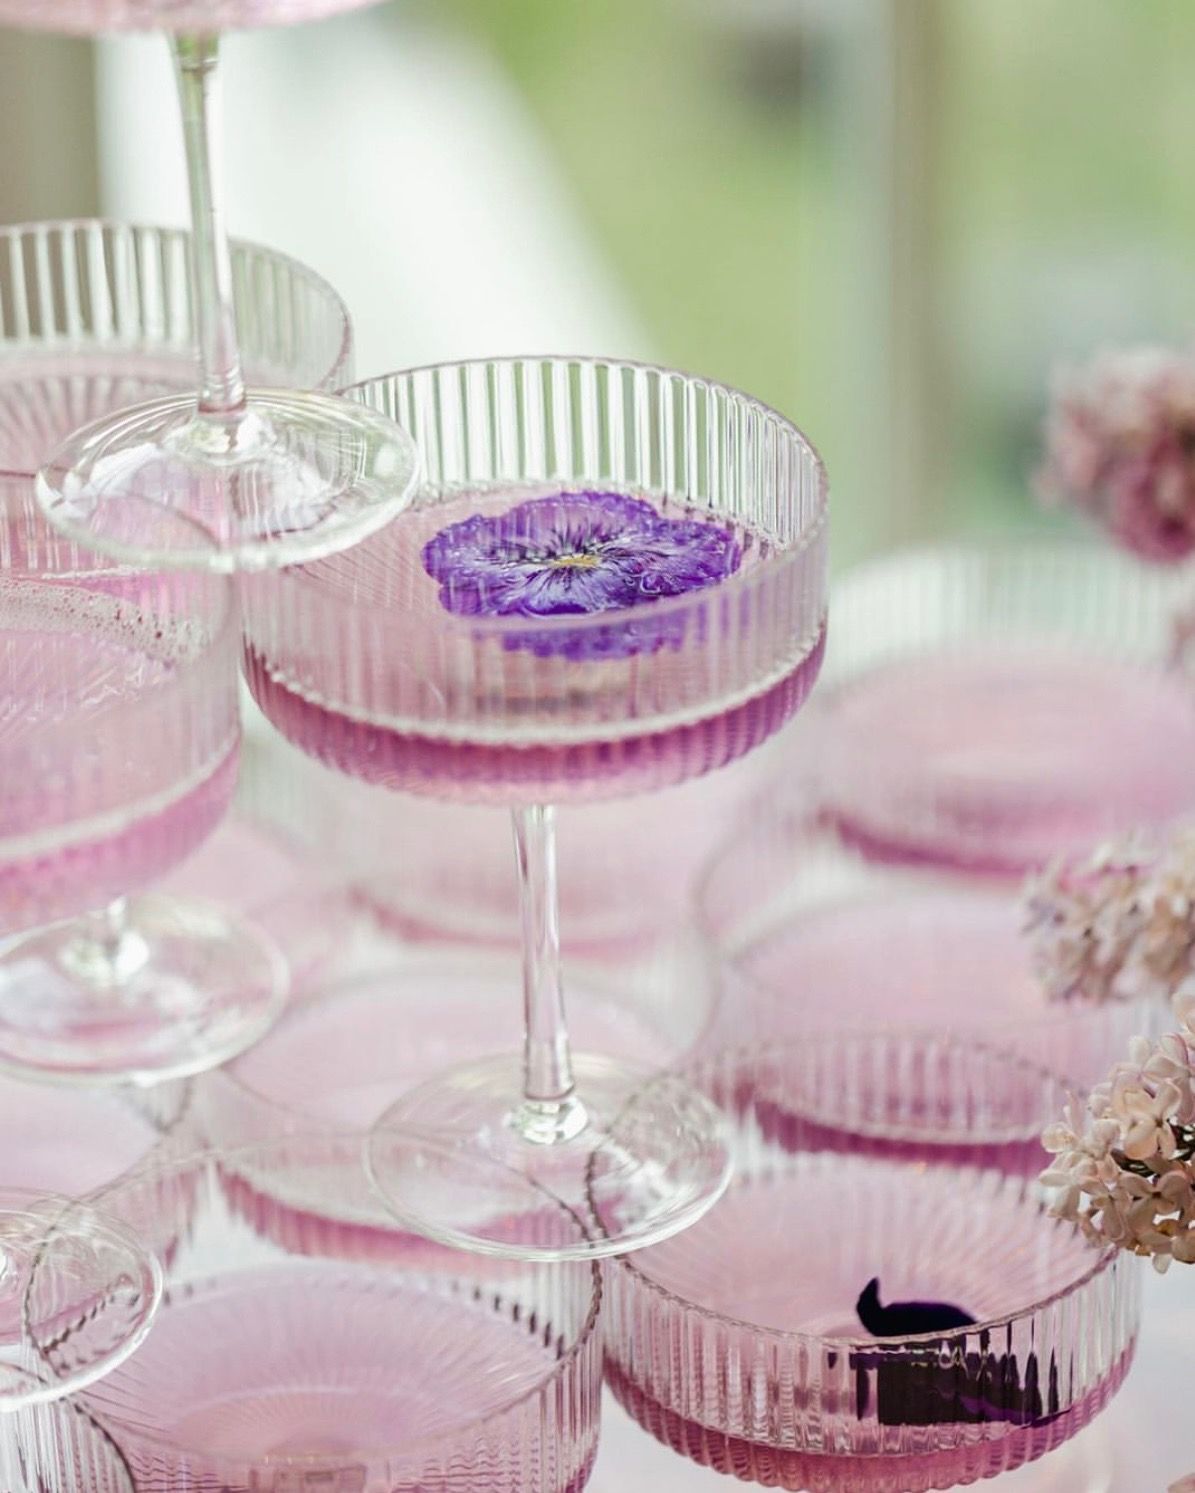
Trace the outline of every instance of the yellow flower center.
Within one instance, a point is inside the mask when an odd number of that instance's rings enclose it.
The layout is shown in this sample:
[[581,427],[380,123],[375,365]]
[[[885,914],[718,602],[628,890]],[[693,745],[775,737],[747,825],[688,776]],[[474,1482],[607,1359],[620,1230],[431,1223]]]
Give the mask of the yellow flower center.
[[558,569],[581,569],[586,570],[598,568],[601,563],[600,555],[580,553],[578,554],[567,554],[552,558],[549,563],[551,568]]

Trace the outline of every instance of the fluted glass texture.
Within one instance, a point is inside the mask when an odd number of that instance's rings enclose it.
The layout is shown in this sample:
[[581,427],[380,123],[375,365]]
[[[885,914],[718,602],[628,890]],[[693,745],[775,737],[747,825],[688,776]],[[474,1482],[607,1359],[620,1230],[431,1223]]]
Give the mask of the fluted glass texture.
[[[825,473],[815,452],[795,426],[751,398],[718,384],[658,368],[586,359],[526,358],[447,365],[381,377],[349,391],[408,430],[424,457],[423,488],[410,510],[371,539],[339,557],[249,580],[246,587],[247,666],[251,685],[267,714],[300,746],[345,771],[389,787],[502,804],[571,801],[656,789],[723,765],[756,747],[800,706],[817,676],[824,639],[827,516]],[[467,615],[426,571],[428,543],[464,518],[501,525],[521,502],[562,493],[623,495],[644,500],[666,518],[708,520],[733,536],[742,564],[718,583],[604,612],[499,616],[484,603]]]
[[[1049,1218],[1033,1173],[1046,1159],[1027,1120],[1041,1083],[1017,1056],[953,1047],[941,1040],[873,1035],[736,1051],[708,1061],[690,1075],[736,1116],[736,1175],[725,1198],[687,1233],[611,1265],[608,1277],[607,1376],[622,1404],[657,1438],[698,1462],[748,1481],[812,1493],[927,1493],[989,1478],[1046,1454],[1085,1426],[1117,1389],[1131,1361],[1138,1320],[1138,1262],[1113,1250],[1096,1250],[1072,1225]],[[945,1306],[965,1315],[948,1320],[924,1316]]]

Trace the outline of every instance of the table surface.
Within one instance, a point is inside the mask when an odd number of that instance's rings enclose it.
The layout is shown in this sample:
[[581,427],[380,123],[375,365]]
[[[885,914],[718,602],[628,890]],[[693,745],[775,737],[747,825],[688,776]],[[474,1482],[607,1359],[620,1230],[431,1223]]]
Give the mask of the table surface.
[[[1145,1318],[1134,1366],[1124,1386],[1102,1417],[1071,1445],[1030,1466],[981,1485],[1002,1493],[1164,1493],[1170,1483],[1195,1470],[1195,1416],[1191,1393],[1195,1377],[1195,1267],[1174,1266],[1164,1278],[1143,1263]],[[588,1491],[592,1493],[724,1493],[745,1485],[686,1461],[642,1432],[607,1394],[599,1458]]]

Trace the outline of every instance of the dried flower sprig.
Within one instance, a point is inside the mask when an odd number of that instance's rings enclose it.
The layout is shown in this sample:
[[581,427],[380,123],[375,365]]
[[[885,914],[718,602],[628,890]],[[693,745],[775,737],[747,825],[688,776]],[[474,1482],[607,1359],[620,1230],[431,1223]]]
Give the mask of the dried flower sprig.
[[1112,1244],[1151,1259],[1157,1270],[1165,1272],[1172,1260],[1195,1264],[1195,981],[1190,981],[1174,996],[1173,1005],[1180,1029],[1157,1040],[1134,1038],[1128,1060],[1116,1065],[1106,1080],[1094,1088],[1083,1105],[1072,1099],[1063,1118],[1045,1130],[1042,1144],[1055,1158],[1040,1180],[1055,1192],[1050,1211],[1073,1222],[1096,1244]]
[[1163,845],[1152,845],[1135,836],[1107,844],[1091,854],[1061,857],[1025,883],[1024,903],[1034,971],[1051,999],[1099,1002],[1145,998],[1170,999],[1195,972],[1195,830],[1184,826]]
[[1149,561],[1172,564],[1195,552],[1195,356],[1163,348],[1142,347],[1104,352],[1084,367],[1061,370],[1054,378],[1045,430],[1045,459],[1037,475],[1038,494],[1049,504],[1072,503],[1104,527],[1117,542]]

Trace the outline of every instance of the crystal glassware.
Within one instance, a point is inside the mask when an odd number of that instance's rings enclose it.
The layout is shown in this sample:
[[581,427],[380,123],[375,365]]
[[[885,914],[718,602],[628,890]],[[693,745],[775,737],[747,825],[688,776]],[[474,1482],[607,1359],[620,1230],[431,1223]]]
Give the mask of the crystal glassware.
[[[417,455],[408,438],[380,414],[321,392],[246,386],[233,291],[233,274],[220,191],[221,122],[218,87],[219,26],[294,21],[348,7],[362,0],[249,0],[178,4],[171,0],[3,1],[0,20],[59,32],[157,25],[169,32],[178,84],[190,194],[190,305],[199,353],[198,388],[104,411],[48,453],[38,480],[39,500],[53,525],[93,549],[137,564],[226,571],[282,565],[335,552],[376,530],[405,505],[416,477]],[[127,499],[157,503],[194,521],[159,529],[153,551],[148,533],[129,534],[120,512]]]
[[[319,759],[367,782],[446,798],[512,806],[523,927],[525,1044],[521,1061],[501,1056],[458,1067],[409,1092],[379,1124],[370,1160],[376,1179],[405,1222],[435,1237],[476,1249],[507,1253],[511,1219],[551,1194],[580,1210],[596,1182],[610,1201],[603,1232],[577,1245],[595,1255],[642,1246],[692,1222],[725,1187],[727,1159],[718,1118],[707,1102],[678,1083],[652,1088],[656,1112],[630,1134],[620,1114],[646,1075],[642,1065],[570,1055],[561,982],[553,810],[549,807],[661,789],[726,764],[761,744],[801,706],[817,675],[824,638],[826,490],[823,466],[804,436],[779,415],[736,391],[669,370],[598,360],[547,358],[471,362],[385,376],[350,391],[409,429],[424,456],[427,481],[411,510],[344,556],[245,580],[246,673],[259,706],[286,737]],[[471,1189],[481,1157],[510,1185],[497,1215]],[[419,1136],[437,1148],[429,1164]]]
[[[656,1437],[691,1459],[748,1481],[812,1493],[922,1493],[999,1476],[1056,1449],[1086,1426],[1118,1388],[1132,1360],[1139,1310],[1138,1262],[1114,1249],[1098,1249],[1070,1224],[1050,1217],[1033,1173],[1044,1161],[1032,1115],[1045,1089],[1062,1098],[1062,1085],[1014,1054],[978,1050],[931,1035],[868,1033],[711,1055],[691,1078],[735,1114],[735,1177],[724,1199],[688,1232],[617,1263],[608,1271],[607,1378],[620,1402]],[[788,1118],[782,1135],[775,1126],[778,1106]]]
[[[32,476],[58,444],[83,425],[159,395],[186,393],[194,384],[197,334],[188,281],[189,236],[176,229],[86,219],[30,223],[0,229],[0,470]],[[256,385],[327,390],[342,386],[352,376],[354,339],[346,306],[329,284],[297,260],[252,244],[233,241],[230,259],[232,299],[246,370]]]
[[[148,1243],[106,1212],[48,1192],[0,1187],[0,1416],[59,1401],[101,1378],[140,1347],[154,1319],[162,1295],[162,1273]],[[0,1442],[7,1436],[0,1424]]]
[[8,1493],[137,1493],[124,1459],[106,1432],[86,1413],[66,1398],[56,1403],[30,1407],[0,1415],[0,1486]]
[[[276,1015],[286,994],[286,966],[266,933],[206,902],[140,892],[201,842],[225,813],[235,784],[239,749],[237,606],[231,579],[211,573],[144,572],[89,553],[44,525],[28,477],[0,478],[0,930],[13,935],[0,952],[0,1065],[65,1080],[150,1082],[185,1075],[221,1061],[260,1036]],[[156,533],[189,520],[130,500],[123,509],[129,533]]]
[[[139,1234],[161,1232],[160,1214],[176,1205],[187,1226],[179,1247],[161,1260],[166,1286],[155,1328],[137,1354],[86,1393],[80,1402],[120,1449],[138,1489],[169,1488],[172,1493],[291,1493],[300,1489],[420,1489],[424,1493],[580,1493],[596,1452],[601,1388],[600,1269],[590,1261],[548,1266],[482,1260],[426,1243],[417,1259],[349,1260],[255,1236],[226,1206],[225,1185],[228,1174],[270,1175],[269,1194],[318,1190],[347,1208],[369,1195],[360,1135],[278,1138],[235,1151],[176,1156],[98,1196],[96,1203]],[[567,1240],[581,1225],[558,1206],[539,1213],[535,1228]]]
[[814,803],[800,791],[748,821],[720,847],[698,883],[697,923],[720,964],[725,990],[707,1044],[801,1038],[816,1033],[906,1025],[1014,1049],[1085,1090],[1123,1056],[1133,1035],[1151,1031],[1164,1013],[1153,1000],[1052,1001],[1035,975],[1019,892],[1006,881],[945,875],[924,867],[878,862],[821,820]]
[[806,739],[827,817],[874,858],[997,875],[1019,875],[1061,851],[1089,846],[1120,830],[1157,827],[1195,808],[1195,700],[1186,677],[1170,664],[1172,618],[1182,597],[1182,578],[1145,569],[1124,554],[1090,543],[1031,540],[949,544],[880,559],[843,578],[835,594],[833,635],[816,727]]
[[[520,974],[514,959],[426,948],[367,977],[355,976],[317,991],[289,1009],[266,1037],[240,1057],[197,1082],[189,1122],[191,1132],[213,1147],[234,1147],[249,1139],[310,1131],[314,1128],[368,1130],[392,1104],[396,1095],[458,1062],[475,1061],[503,1048],[509,1028],[508,994]],[[662,1068],[681,1057],[705,1023],[700,1010],[711,992],[697,977],[682,993],[693,1008],[683,1033],[676,1029],[677,1013],[658,997],[643,1000],[636,991],[583,984],[570,990],[571,1025],[585,1050]],[[301,1232],[321,1237],[326,1249],[357,1257],[415,1247],[375,1198],[372,1208],[341,1217],[318,1190],[302,1198],[291,1184],[285,1201],[259,1196],[262,1177],[242,1177],[233,1189],[237,1204],[263,1231],[279,1227],[287,1238]]]

